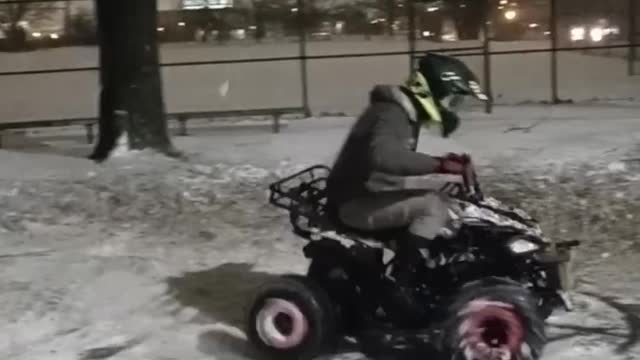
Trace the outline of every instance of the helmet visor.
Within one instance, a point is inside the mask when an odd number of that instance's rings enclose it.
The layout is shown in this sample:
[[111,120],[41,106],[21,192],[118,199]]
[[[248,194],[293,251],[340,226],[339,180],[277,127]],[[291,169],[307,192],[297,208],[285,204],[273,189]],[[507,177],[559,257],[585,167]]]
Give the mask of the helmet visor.
[[428,83],[427,80],[422,73],[415,71],[411,76],[407,83],[407,86],[414,95],[416,100],[418,101],[428,116],[429,120],[434,122],[441,123],[442,119],[441,115]]

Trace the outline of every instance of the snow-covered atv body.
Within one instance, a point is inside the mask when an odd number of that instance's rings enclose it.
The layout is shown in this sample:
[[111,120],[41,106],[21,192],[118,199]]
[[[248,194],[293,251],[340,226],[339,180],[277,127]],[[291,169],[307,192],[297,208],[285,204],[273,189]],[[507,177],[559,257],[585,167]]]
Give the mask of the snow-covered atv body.
[[[345,227],[328,215],[325,187],[330,168],[323,166],[314,166],[272,184],[270,201],[273,205],[288,210],[294,233],[309,241],[303,252],[311,261],[307,276],[288,277],[279,284],[267,284],[258,297],[249,317],[249,335],[254,344],[278,358],[309,359],[331,347],[340,336],[353,336],[363,341],[371,334],[381,334],[373,342],[385,342],[393,347],[409,339],[421,339],[442,359],[487,360],[538,359],[545,344],[544,321],[558,305],[571,310],[571,303],[561,280],[560,266],[569,260],[570,251],[578,242],[554,243],[544,237],[537,222],[523,211],[506,206],[497,200],[483,196],[470,160],[467,156],[467,170],[463,176],[437,175],[405,179],[405,187],[447,192],[453,200],[451,210],[452,230],[429,246],[431,252],[409,292],[396,284],[393,275],[395,251],[399,245],[396,241],[405,229],[366,233]],[[299,336],[288,342],[292,333]]]

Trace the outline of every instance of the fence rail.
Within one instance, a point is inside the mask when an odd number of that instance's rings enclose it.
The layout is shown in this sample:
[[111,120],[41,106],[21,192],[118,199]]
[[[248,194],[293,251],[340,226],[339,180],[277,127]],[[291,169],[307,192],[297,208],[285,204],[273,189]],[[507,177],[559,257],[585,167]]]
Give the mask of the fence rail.
[[[294,56],[272,57],[246,59],[210,60],[178,62],[161,63],[160,67],[177,67],[200,66],[232,64],[275,62],[309,60],[336,59],[370,57],[399,56],[407,55],[416,59],[428,52],[443,53],[456,53],[452,56],[459,57],[492,55],[490,56],[501,55],[528,54],[541,53],[549,53],[553,51],[563,52],[597,50],[620,49],[627,49],[636,47],[640,47],[640,43],[628,44],[593,46],[567,47],[513,50],[498,50],[485,53],[482,46],[459,48],[440,48],[421,51],[417,50],[413,51],[377,52],[335,54],[319,55]],[[0,71],[0,76],[11,76],[77,72],[98,71],[99,67],[96,66],[92,67],[82,67],[60,68],[14,71]]]

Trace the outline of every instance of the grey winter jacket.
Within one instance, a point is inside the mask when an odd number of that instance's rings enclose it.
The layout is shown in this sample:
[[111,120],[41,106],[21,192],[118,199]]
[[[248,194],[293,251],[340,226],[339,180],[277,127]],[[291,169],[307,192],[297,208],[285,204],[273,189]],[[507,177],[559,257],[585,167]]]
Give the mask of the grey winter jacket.
[[334,164],[327,184],[330,209],[336,209],[347,201],[360,197],[374,195],[376,191],[385,191],[402,190],[402,178],[430,174],[436,171],[439,161],[428,155],[416,152],[415,147],[418,141],[419,125],[417,111],[408,95],[399,86],[375,86],[370,95],[370,104],[352,128]]

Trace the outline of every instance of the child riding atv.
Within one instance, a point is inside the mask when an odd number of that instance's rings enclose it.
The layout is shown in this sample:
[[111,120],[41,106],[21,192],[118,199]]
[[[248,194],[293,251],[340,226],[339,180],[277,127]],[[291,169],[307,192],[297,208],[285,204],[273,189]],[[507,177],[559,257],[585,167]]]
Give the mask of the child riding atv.
[[489,98],[482,92],[474,75],[462,62],[451,57],[429,53],[420,60],[417,69],[411,76],[405,86],[391,86],[378,85],[370,92],[370,104],[354,125],[331,171],[327,184],[329,210],[333,217],[346,226],[361,231],[377,231],[402,228],[407,228],[405,238],[401,239],[398,251],[400,269],[396,269],[396,279],[399,284],[411,284],[415,267],[422,258],[419,250],[445,230],[449,219],[447,197],[438,192],[408,190],[402,186],[402,178],[437,173],[458,174],[465,169],[460,159],[454,155],[448,155],[442,158],[434,157],[416,151],[421,126],[440,125],[442,137],[447,137],[459,127],[459,119],[452,107],[460,96],[471,95],[485,102]]
[[[544,320],[561,304],[568,310],[572,308],[570,297],[561,280],[561,265],[570,261],[570,249],[580,244],[573,242],[553,242],[544,235],[537,221],[524,212],[483,194],[470,157],[451,155],[436,157],[415,152],[421,126],[439,125],[443,136],[449,136],[460,125],[454,106],[459,96],[471,95],[483,101],[488,100],[470,70],[462,63],[450,57],[429,54],[420,60],[418,69],[404,86],[377,86],[372,90],[370,105],[353,127],[334,166],[315,165],[270,184],[270,204],[288,211],[292,231],[307,242],[303,249],[304,256],[311,261],[305,275],[287,274],[258,291],[248,314],[247,338],[271,359],[308,360],[334,353],[342,339],[354,340],[363,352],[379,355],[387,350],[400,350],[417,358],[482,360],[497,359],[539,360],[547,343]],[[396,254],[392,259],[385,259],[386,249]]]

